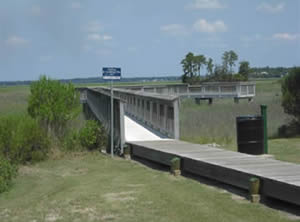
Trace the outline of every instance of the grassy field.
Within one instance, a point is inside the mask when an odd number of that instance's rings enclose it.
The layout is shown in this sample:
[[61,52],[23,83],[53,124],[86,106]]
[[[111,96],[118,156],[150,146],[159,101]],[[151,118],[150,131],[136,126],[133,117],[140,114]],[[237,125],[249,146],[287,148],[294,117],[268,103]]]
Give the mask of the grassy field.
[[269,140],[269,153],[273,155],[276,159],[284,161],[296,163],[300,164],[300,138],[291,138],[287,139],[275,139]]
[[25,113],[27,106],[27,98],[29,94],[29,86],[16,86],[14,87],[0,87],[0,115]]
[[117,221],[127,222],[157,221],[214,221],[254,221],[290,221],[291,215],[270,209],[260,204],[253,204],[239,196],[234,195],[223,190],[202,184],[196,181],[182,177],[175,177],[166,172],[154,170],[138,163],[117,158],[113,159],[98,153],[75,153],[65,155],[62,159],[50,160],[31,166],[25,166],[21,167],[13,188],[8,192],[0,195],[0,221],[10,222],[27,221]]
[[[253,102],[248,103],[247,99],[243,101],[241,100],[239,104],[234,104],[233,99],[224,99],[214,100],[213,106],[203,103],[200,105],[195,104],[194,101],[190,100],[183,101],[180,112],[181,118],[180,124],[181,130],[181,138],[184,140],[197,143],[217,143],[231,150],[236,150],[236,117],[246,115],[260,115],[260,105],[265,103],[268,107],[268,134],[269,138],[276,138],[279,127],[290,122],[292,117],[284,113],[281,103],[281,86],[279,80],[269,80],[265,81],[256,81],[256,95]],[[274,142],[270,141],[271,146],[270,147],[272,152]],[[300,160],[300,153],[298,157]]]

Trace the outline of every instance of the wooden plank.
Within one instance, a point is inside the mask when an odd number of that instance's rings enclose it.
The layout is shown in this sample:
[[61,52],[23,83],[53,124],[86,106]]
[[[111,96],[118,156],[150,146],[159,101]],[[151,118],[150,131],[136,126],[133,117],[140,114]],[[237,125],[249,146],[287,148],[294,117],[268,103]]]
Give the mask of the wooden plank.
[[215,180],[228,184],[236,186],[244,189],[248,189],[249,183],[249,179],[254,175],[252,175],[227,168],[223,168],[223,167],[191,159],[185,158],[183,158],[182,170],[188,172],[201,176],[202,176]]
[[149,149],[144,147],[138,146],[132,146],[132,155],[135,156],[137,156],[146,159],[162,164],[169,166],[170,166],[170,160],[176,156],[174,155],[162,152]]
[[269,179],[265,179],[263,182],[262,191],[265,195],[288,202],[298,205],[300,205],[300,187],[298,186],[288,184]]

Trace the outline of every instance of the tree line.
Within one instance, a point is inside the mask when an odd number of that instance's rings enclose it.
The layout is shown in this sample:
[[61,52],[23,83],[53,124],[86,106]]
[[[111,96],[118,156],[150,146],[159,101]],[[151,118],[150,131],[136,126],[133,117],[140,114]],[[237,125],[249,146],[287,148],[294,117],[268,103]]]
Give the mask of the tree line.
[[[214,64],[212,58],[206,58],[203,54],[195,55],[190,51],[181,62],[182,67],[183,71],[182,80],[185,83],[196,84],[207,81],[247,81],[250,71],[250,65],[248,61],[241,61],[239,64],[239,69],[238,73],[234,73],[234,66],[236,66],[236,62],[238,61],[238,57],[237,53],[232,50],[228,51],[225,51],[222,56],[222,65]],[[201,76],[201,72],[204,69],[206,69],[206,74]]]

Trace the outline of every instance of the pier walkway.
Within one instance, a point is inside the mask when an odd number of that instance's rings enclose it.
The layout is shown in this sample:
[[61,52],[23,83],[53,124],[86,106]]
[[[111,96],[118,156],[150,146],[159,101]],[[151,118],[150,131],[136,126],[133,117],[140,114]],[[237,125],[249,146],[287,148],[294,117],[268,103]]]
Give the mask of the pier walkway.
[[261,188],[260,193],[265,196],[274,198],[300,206],[300,165],[280,161],[259,156],[250,155],[221,149],[203,145],[189,143],[177,140],[161,140],[157,141],[141,141],[129,142],[131,149],[132,155],[152,161],[163,165],[170,166],[172,158],[177,157],[181,159],[181,171],[190,173],[211,179],[240,188],[247,190],[249,189],[249,180],[253,177],[259,178],[261,182]]

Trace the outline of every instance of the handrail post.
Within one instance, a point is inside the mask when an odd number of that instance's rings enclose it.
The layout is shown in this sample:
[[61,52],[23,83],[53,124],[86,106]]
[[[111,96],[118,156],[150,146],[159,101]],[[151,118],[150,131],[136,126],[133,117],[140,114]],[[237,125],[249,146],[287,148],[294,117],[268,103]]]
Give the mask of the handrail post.
[[267,154],[268,154],[268,140],[267,125],[267,106],[265,105],[261,105],[261,114],[263,118],[263,122],[264,136],[264,153]]

